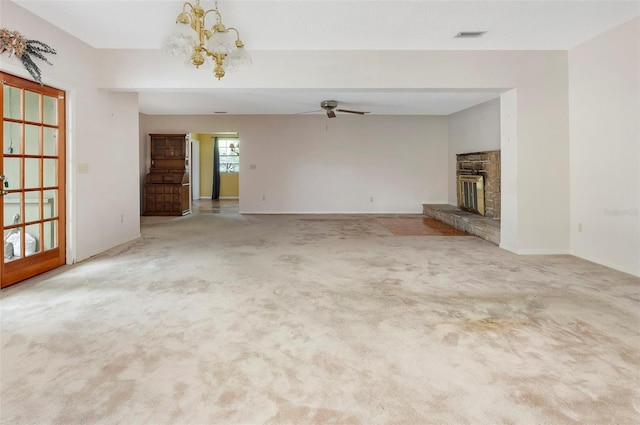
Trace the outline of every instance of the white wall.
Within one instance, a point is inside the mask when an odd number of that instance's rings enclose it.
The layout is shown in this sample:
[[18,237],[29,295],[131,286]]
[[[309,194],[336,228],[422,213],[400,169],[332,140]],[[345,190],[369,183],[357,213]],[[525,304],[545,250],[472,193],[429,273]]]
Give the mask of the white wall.
[[501,233],[500,247],[513,252],[519,252],[518,191],[518,174],[517,170],[519,158],[518,154],[517,101],[517,90],[513,89],[500,95],[500,117],[501,159],[501,221],[500,225]]
[[[511,126],[516,136],[502,142],[518,146],[508,146],[516,155],[508,160],[516,161],[503,169],[503,178],[514,184],[502,192],[502,219],[511,224],[508,229],[509,249],[521,253],[569,253],[569,202],[568,63],[566,51],[324,51],[252,51],[254,64],[229,78],[214,82],[209,72],[192,72],[174,61],[170,61],[158,51],[125,51],[107,50],[102,52],[103,63],[101,78],[104,86],[128,89],[163,87],[169,89],[203,89],[255,88],[266,89],[262,94],[268,96],[270,90],[319,89],[347,88],[352,89],[445,89],[450,90],[483,89],[505,92],[511,89],[517,89],[512,111],[501,111],[501,115],[509,114],[514,121]],[[445,191],[440,200],[448,203],[448,195],[445,182]],[[247,187],[241,183],[243,196]]]
[[441,203],[447,200],[447,117],[401,116],[351,116],[343,115],[331,120],[322,115],[290,116],[153,116],[142,115],[143,125],[149,132],[184,132],[207,133],[226,131],[238,132],[242,146],[240,190],[240,211],[247,213],[320,213],[324,212],[345,213],[383,212],[404,213],[420,213],[424,202]]
[[500,98],[492,100],[450,115],[448,129],[449,139],[448,162],[448,204],[457,205],[456,158],[457,154],[496,150],[500,150]]
[[[640,276],[640,69],[640,17],[580,45],[569,52],[569,68],[571,198],[571,249],[575,255]],[[577,229],[581,223],[582,233]]]
[[[50,57],[53,66],[37,61],[42,71],[44,84],[65,90],[67,105],[67,185],[68,189],[67,208],[68,217],[67,262],[82,260],[119,244],[136,238],[140,236],[139,218],[138,151],[139,147],[137,94],[127,93],[111,93],[98,87],[95,77],[101,64],[99,52],[38,18],[11,2],[2,1],[2,12],[0,16],[0,26],[19,31],[30,39],[40,40],[50,45],[57,51],[57,55]],[[0,58],[0,70],[29,79],[29,75],[17,59],[3,54]],[[77,174],[77,164],[88,164],[88,174]]]
[[[178,90],[186,88],[214,90],[230,88],[275,90],[282,89],[329,89],[344,88],[355,89],[462,89],[517,90],[515,122],[517,136],[508,142],[517,144],[515,163],[508,166],[509,180],[517,183],[517,191],[503,190],[503,218],[514,224],[517,231],[510,235],[513,245],[509,249],[525,253],[546,253],[569,252],[569,198],[568,65],[567,52],[555,51],[273,51],[252,51],[254,64],[231,78],[215,81],[208,72],[198,72],[186,69],[176,61],[170,61],[157,50],[139,50],[133,51],[101,50],[100,55],[86,51],[86,45],[82,50],[96,62],[100,87],[126,91],[161,87],[167,90]],[[16,6],[10,4],[9,16],[3,8],[2,18],[13,25]],[[71,82],[78,71],[72,67],[65,80]],[[64,59],[71,62],[78,53],[70,52]],[[44,31],[39,24],[20,26]],[[448,201],[445,181],[445,191],[441,200]],[[86,79],[91,74],[84,73],[79,80]],[[92,61],[83,59],[85,67]],[[504,209],[504,203],[515,207]]]

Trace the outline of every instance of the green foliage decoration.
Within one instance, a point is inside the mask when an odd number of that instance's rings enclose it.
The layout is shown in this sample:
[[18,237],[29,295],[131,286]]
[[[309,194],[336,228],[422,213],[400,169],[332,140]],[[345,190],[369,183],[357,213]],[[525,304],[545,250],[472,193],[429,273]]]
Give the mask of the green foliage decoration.
[[52,64],[45,55],[50,54],[55,55],[56,51],[48,45],[40,41],[34,40],[29,40],[17,31],[11,31],[5,28],[0,28],[0,54],[4,53],[8,53],[11,58],[12,54],[17,56],[34,79],[36,81],[42,85],[40,69],[34,61],[34,58],[41,60],[50,65]]

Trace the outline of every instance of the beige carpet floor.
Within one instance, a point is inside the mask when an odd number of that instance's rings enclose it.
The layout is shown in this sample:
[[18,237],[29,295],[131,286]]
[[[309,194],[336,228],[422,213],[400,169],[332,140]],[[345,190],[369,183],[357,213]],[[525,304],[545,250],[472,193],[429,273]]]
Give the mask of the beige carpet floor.
[[374,216],[242,216],[231,210],[214,209],[180,218],[143,217],[142,239],[74,266],[69,266],[1,291],[1,424],[593,424],[640,424],[640,279],[569,256],[516,256],[478,238],[467,236],[396,236]]

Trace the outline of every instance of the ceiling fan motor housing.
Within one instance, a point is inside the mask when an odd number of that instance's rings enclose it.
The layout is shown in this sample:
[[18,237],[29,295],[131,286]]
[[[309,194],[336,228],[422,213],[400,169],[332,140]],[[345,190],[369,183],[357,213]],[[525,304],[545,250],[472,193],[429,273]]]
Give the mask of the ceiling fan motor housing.
[[321,107],[326,110],[328,111],[329,110],[336,108],[338,104],[338,102],[334,100],[327,100],[321,102]]
[[321,106],[326,112],[329,118],[336,118],[336,112],[343,112],[352,114],[356,114],[363,115],[369,112],[365,112],[341,109],[336,109],[338,105],[338,101],[332,100],[326,100],[321,102]]

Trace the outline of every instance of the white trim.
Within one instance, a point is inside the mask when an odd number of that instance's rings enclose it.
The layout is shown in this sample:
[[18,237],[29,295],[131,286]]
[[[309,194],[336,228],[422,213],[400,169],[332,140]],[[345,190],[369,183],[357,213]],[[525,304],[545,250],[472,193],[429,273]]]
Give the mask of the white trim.
[[[403,214],[412,215],[423,215],[423,211],[364,211],[351,211],[353,212],[345,211],[285,211],[287,212],[279,211],[267,211],[261,210],[259,211],[240,211],[241,214],[268,215],[344,215],[358,215],[362,216],[369,215],[399,215]],[[425,219],[430,217],[424,216]]]
[[67,188],[66,195],[66,229],[67,233],[66,248],[66,256],[67,264],[74,264],[77,260],[77,223],[76,216],[77,210],[76,187],[77,183],[75,170],[76,166],[76,145],[75,141],[76,129],[76,122],[75,117],[77,92],[75,88],[60,88],[65,90],[65,105],[66,135],[65,139],[66,153],[66,184]]
[[[30,81],[34,81],[32,76],[27,72],[23,66],[16,66],[10,63],[5,62],[4,60],[0,60],[0,69],[4,72],[9,73],[13,75]],[[48,85],[50,84],[45,84]]]
[[519,255],[571,255],[570,249],[519,249],[515,252]]
[[627,267],[605,260],[587,255],[584,255],[576,251],[572,251],[571,255],[584,260],[592,262],[596,264],[623,272],[635,276],[640,277],[640,263],[637,270],[633,270]]
[[586,255],[583,255],[575,251],[566,249],[530,249],[520,250],[502,245],[499,246],[501,248],[519,255],[570,255],[580,259],[625,273],[640,277],[640,264],[638,270],[633,270],[629,268],[604,260]]
[[[219,197],[219,199],[224,200],[239,200],[239,197]],[[196,199],[197,200],[212,200],[211,196],[201,196]]]
[[518,252],[517,248],[508,245],[501,242],[499,245],[500,248],[513,253],[516,254],[518,254]]

